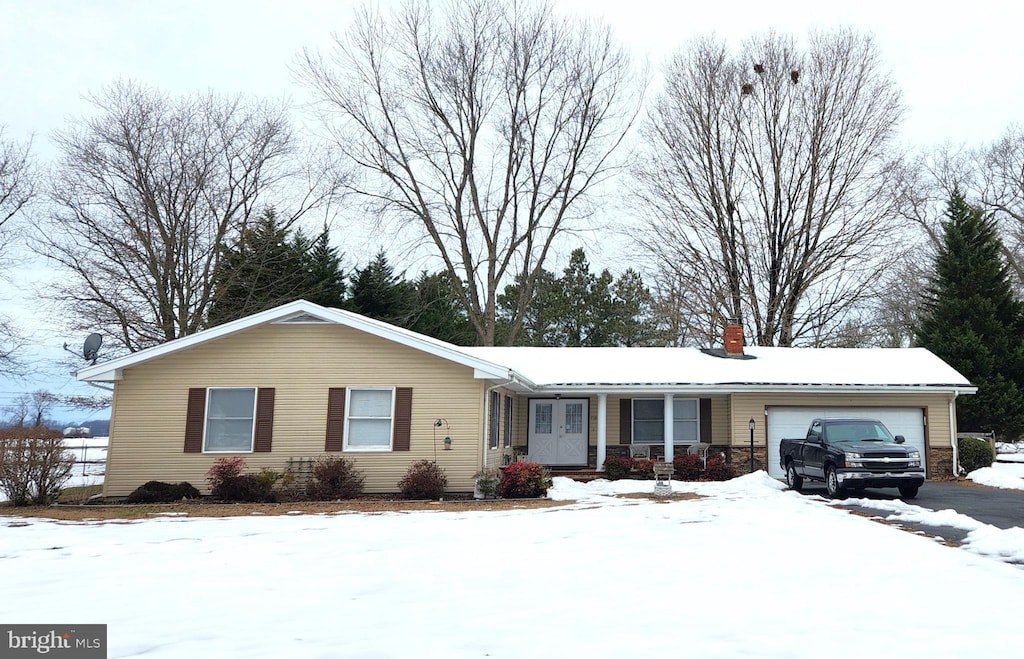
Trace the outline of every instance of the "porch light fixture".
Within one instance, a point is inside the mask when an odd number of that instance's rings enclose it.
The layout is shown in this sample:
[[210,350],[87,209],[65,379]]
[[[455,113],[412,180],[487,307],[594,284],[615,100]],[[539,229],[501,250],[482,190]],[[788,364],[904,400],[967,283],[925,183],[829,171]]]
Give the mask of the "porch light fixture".
[[752,416],[748,423],[750,434],[750,473],[753,473],[755,464],[754,461],[754,433],[756,424],[755,420]]

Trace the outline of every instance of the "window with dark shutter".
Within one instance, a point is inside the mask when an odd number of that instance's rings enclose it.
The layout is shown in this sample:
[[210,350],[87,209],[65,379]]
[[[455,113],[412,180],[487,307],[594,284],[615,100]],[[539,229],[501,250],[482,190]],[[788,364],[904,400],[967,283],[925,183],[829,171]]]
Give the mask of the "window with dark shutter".
[[201,453],[205,421],[206,388],[190,388],[188,392],[184,446],[184,453]]
[[712,429],[711,425],[712,409],[712,401],[708,398],[702,398],[700,401],[700,412],[699,416],[700,426],[700,443],[712,444]]
[[343,447],[345,420],[346,388],[328,388],[328,403],[325,451],[341,451]]
[[255,418],[254,445],[253,452],[271,452],[275,396],[275,388],[259,388],[257,392],[257,398]]

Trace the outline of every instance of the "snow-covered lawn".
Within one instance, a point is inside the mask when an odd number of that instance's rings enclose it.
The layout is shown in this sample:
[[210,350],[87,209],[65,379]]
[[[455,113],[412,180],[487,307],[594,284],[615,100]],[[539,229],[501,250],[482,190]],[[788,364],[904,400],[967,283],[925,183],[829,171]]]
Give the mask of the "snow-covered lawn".
[[675,483],[675,489],[697,492],[704,498],[663,502],[609,496],[615,492],[652,491],[651,481],[597,482],[585,485],[558,478],[550,496],[577,502],[560,508],[488,512],[301,515],[218,519],[169,517],[126,523],[65,523],[0,517],[0,619],[8,623],[107,623],[111,657],[384,657],[456,659],[462,657],[862,657],[868,645],[877,656],[996,657],[1020,646],[1020,630],[992,607],[1018,600],[1024,589],[1024,569],[892,528],[789,491],[761,472],[723,483]]

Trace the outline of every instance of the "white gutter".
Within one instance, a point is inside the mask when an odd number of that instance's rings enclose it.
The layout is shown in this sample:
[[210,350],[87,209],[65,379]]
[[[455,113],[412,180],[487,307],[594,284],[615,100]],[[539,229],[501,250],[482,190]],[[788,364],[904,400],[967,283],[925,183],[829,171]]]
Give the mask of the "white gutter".
[[733,384],[717,384],[713,385],[653,383],[614,384],[589,383],[580,385],[541,385],[533,387],[532,391],[539,394],[568,394],[585,395],[631,393],[642,391],[656,391],[660,393],[690,394],[781,393],[845,393],[849,392],[868,393],[933,393],[972,394],[977,392],[977,387],[965,387],[957,385],[852,385],[830,384],[762,384],[753,385]]

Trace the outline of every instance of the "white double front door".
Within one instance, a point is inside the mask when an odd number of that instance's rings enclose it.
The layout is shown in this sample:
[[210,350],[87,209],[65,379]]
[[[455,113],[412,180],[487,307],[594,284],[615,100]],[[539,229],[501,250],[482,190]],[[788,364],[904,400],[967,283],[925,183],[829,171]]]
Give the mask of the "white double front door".
[[529,405],[528,450],[531,460],[546,465],[571,466],[586,466],[588,462],[588,423],[589,401],[585,399],[531,399]]

